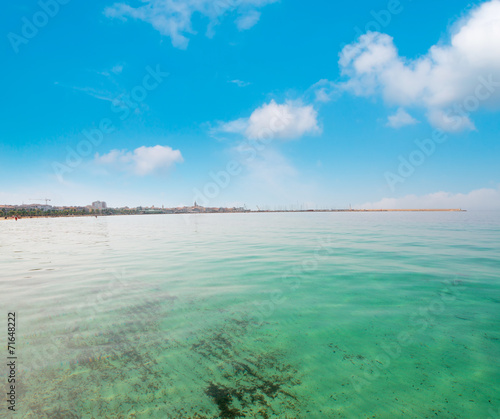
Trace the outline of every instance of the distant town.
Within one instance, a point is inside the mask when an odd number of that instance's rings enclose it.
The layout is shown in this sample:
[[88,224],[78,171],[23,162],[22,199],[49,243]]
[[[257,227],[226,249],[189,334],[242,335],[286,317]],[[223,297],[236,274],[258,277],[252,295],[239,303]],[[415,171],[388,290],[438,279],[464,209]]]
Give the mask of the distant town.
[[225,208],[227,207],[204,207],[199,205],[195,202],[193,206],[174,207],[170,208],[152,206],[148,207],[139,206],[134,208],[124,207],[116,208],[108,207],[105,201],[94,201],[91,205],[83,206],[53,206],[48,204],[49,199],[45,199],[45,204],[0,205],[0,209],[3,213],[4,218],[13,217],[45,217],[99,215],[123,215],[146,214],[179,214],[202,213],[232,213],[251,212],[247,209],[242,207]]
[[192,206],[174,207],[170,208],[150,206],[152,207],[140,207],[131,208],[127,207],[113,208],[107,206],[106,202],[102,201],[94,201],[91,205],[83,206],[54,206],[47,204],[51,199],[41,199],[46,202],[43,204],[0,205],[0,215],[4,218],[45,217],[78,216],[128,215],[149,214],[189,214],[212,213],[238,213],[285,212],[357,212],[424,211],[465,211],[461,209],[351,209],[289,209],[285,208],[271,209],[259,209],[253,211],[244,207],[205,207],[198,205],[196,201]]

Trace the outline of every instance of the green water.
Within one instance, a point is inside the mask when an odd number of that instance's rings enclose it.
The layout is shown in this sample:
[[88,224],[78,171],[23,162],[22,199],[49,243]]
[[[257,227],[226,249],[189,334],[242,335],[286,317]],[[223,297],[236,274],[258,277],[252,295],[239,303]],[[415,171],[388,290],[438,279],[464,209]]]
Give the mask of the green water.
[[[462,213],[339,213],[168,215],[2,221],[0,225],[0,300],[6,329],[8,310],[17,312],[17,418],[435,418],[500,418],[500,214],[492,212]],[[7,390],[5,370],[1,371],[2,386]],[[10,416],[3,401],[0,415]],[[0,342],[5,349],[5,331],[0,337]]]

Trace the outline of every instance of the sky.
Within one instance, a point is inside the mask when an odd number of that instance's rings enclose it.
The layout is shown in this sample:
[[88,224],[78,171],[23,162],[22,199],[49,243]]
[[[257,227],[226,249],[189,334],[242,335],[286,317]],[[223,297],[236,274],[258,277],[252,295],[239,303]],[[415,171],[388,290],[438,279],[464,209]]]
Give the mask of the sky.
[[2,31],[0,76],[3,81],[0,121],[0,204],[41,203],[47,197],[52,205],[87,205],[98,199],[113,207],[192,205],[195,200],[203,206],[245,206],[249,208],[437,208],[500,209],[500,0],[482,1],[378,0],[350,2],[283,0],[124,0],[116,1],[26,0],[5,3],[0,19]]

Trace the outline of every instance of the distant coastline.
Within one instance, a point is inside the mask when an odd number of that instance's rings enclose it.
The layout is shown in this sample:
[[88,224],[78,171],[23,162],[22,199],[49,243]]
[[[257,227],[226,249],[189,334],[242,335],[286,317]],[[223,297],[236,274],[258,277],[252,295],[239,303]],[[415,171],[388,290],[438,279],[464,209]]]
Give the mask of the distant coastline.
[[112,208],[94,209],[87,207],[46,207],[42,209],[29,206],[0,205],[0,219],[46,218],[73,217],[94,217],[124,215],[129,215],[194,214],[249,213],[314,213],[337,212],[345,213],[362,212],[464,212],[467,210],[453,208],[451,209],[344,209],[312,209],[290,210],[283,209],[279,210],[251,210],[244,208],[236,208],[214,207],[208,208],[196,205],[189,207],[167,208],[157,208],[153,207],[145,208],[141,207],[133,208]]

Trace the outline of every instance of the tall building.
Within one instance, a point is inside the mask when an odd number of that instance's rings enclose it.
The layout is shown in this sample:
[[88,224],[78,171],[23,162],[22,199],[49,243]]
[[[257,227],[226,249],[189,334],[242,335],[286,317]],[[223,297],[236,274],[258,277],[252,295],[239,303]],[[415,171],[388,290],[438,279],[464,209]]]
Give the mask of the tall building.
[[106,202],[100,201],[96,201],[92,203],[92,208],[95,209],[106,209],[107,207]]

